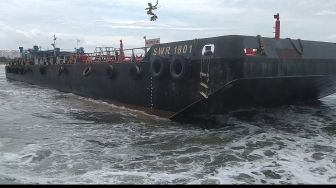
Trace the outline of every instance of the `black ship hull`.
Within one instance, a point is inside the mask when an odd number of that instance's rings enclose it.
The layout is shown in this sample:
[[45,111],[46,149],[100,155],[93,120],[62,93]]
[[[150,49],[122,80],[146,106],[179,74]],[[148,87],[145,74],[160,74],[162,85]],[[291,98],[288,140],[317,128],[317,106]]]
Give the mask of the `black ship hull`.
[[[189,95],[177,97],[166,95],[167,91],[171,90],[174,84],[165,84],[166,88],[156,89],[163,92],[156,96],[166,96],[162,98],[151,97],[156,93],[151,93],[150,88],[155,86],[155,81],[151,78],[140,80],[133,80],[129,74],[116,76],[114,81],[105,73],[109,65],[105,65],[97,65],[92,76],[84,79],[80,70],[85,70],[85,65],[80,69],[76,66],[65,66],[67,71],[64,75],[60,76],[56,75],[59,66],[48,66],[48,72],[45,76],[40,74],[38,67],[32,67],[29,71],[24,74],[16,73],[6,73],[8,79],[25,82],[32,84],[56,89],[61,91],[101,100],[139,110],[162,117],[169,118],[179,118],[186,115],[222,114],[234,110],[253,107],[276,106],[316,100],[332,94],[336,92],[336,76],[313,76],[291,77],[280,77],[276,78],[272,77],[244,79],[239,79],[228,83],[211,95],[206,99],[200,96],[196,89],[193,96]],[[192,89],[192,85],[198,89],[199,82],[195,80],[195,83],[179,83],[177,89],[182,93],[185,89]],[[119,66],[125,68],[127,73],[127,67],[131,68],[132,64]],[[160,104],[164,110],[160,110],[155,104]],[[176,108],[174,109],[174,104],[178,104]],[[160,103],[155,101],[160,99]]]
[[[248,56],[243,52],[249,44],[252,48],[259,48],[258,37],[227,36],[221,37],[159,45],[151,48],[143,62],[139,64],[133,63],[121,63],[113,64],[113,74],[111,74],[111,64],[103,63],[87,65],[82,63],[58,65],[12,65],[6,67],[6,77],[10,79],[52,88],[65,92],[73,93],[78,95],[102,100],[163,117],[173,119],[191,115],[222,114],[237,109],[264,106],[290,104],[301,102],[317,100],[336,92],[336,56],[330,53],[330,48],[336,52],[336,44],[304,41],[302,45],[309,55],[300,54],[295,46],[284,40],[277,42],[272,39],[263,39],[268,46],[267,56],[263,55]],[[183,65],[183,69],[188,70],[181,76],[172,74],[172,64],[179,58]],[[207,44],[212,44],[223,51],[208,55],[202,55],[202,48]],[[157,72],[153,76],[153,64],[159,59],[163,63]],[[174,46],[182,46],[180,55],[174,55]],[[308,52],[317,50],[321,53],[315,55]],[[86,75],[85,72],[91,65],[90,74]],[[59,74],[61,66],[63,71]]]
[[223,114],[228,113],[232,111],[252,108],[273,107],[278,107],[284,105],[300,104],[301,103],[311,104],[316,102],[320,99],[335,93],[336,91],[336,76],[308,76],[306,77],[293,77],[271,78],[262,78],[237,80],[229,83],[221,89],[220,89],[206,99],[199,100],[178,113],[176,114],[175,118],[183,118],[182,116],[187,114],[191,115],[193,114],[200,115]]

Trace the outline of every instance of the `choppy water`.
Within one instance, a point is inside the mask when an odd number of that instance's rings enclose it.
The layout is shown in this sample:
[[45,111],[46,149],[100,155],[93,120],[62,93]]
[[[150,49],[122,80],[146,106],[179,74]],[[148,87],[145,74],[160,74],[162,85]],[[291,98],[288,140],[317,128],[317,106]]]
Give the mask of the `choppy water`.
[[[23,83],[5,80],[4,67],[0,65],[0,184],[194,184],[336,184],[336,95],[325,98],[319,106],[290,106],[277,109],[260,109],[234,113],[223,116],[214,116],[210,122],[201,122],[193,124],[179,124],[101,102]],[[211,128],[205,128],[205,124],[212,124]]]

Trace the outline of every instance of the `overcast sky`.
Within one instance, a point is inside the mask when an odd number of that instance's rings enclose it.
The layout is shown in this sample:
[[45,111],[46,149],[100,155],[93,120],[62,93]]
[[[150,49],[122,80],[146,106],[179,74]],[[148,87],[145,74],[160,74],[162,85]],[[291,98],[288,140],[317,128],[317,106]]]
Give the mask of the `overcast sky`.
[[30,49],[34,44],[51,49],[52,37],[54,33],[58,37],[57,46],[63,49],[73,49],[77,46],[76,39],[82,40],[80,44],[90,51],[96,46],[108,46],[119,47],[119,39],[123,39],[125,48],[139,47],[144,45],[143,35],[149,38],[161,38],[161,42],[169,42],[174,41],[234,34],[255,36],[259,34],[268,37],[273,37],[274,20],[273,15],[279,12],[281,16],[282,26],[282,39],[287,37],[332,42],[336,42],[336,0],[330,0],[198,0],[159,0],[159,9],[155,12],[159,18],[156,22],[150,22],[145,10],[149,1],[155,4],[156,0],[0,0],[0,49],[17,49],[19,45]]

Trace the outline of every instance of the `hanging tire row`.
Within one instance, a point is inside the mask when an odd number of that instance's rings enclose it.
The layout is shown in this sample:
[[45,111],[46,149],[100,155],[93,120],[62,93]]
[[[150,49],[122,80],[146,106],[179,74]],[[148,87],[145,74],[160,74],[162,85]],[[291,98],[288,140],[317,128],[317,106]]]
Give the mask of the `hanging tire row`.
[[24,67],[10,67],[6,66],[6,68],[5,68],[7,73],[21,74],[25,74],[29,71]]
[[[186,77],[190,72],[190,62],[185,59],[186,58],[181,57],[177,57],[170,61],[164,58],[160,57],[154,57],[150,63],[150,73],[153,78],[157,80],[164,79],[170,74],[170,77],[176,80],[180,80]],[[130,67],[129,71],[129,75],[135,80],[141,79],[143,74],[143,69],[139,64],[135,64]],[[30,69],[23,67],[6,67],[6,70],[8,73],[23,74],[27,73]],[[106,74],[108,75],[110,79],[114,79],[117,74],[117,70],[114,64],[110,64],[106,70]],[[90,65],[83,70],[82,75],[84,77],[89,77],[95,70],[93,65]],[[68,70],[63,66],[59,66],[56,71],[56,76],[60,76]],[[40,66],[39,71],[41,75],[47,75],[47,66]]]
[[[133,64],[129,70],[129,75],[135,80],[141,79],[143,71],[140,65],[134,64],[134,66]],[[106,70],[106,74],[110,77],[108,78],[113,79],[117,76],[117,72],[118,73],[116,68],[115,65],[111,64],[111,66],[110,64]],[[93,73],[95,69],[94,69],[93,65],[91,65],[87,67],[83,70],[83,77],[88,77]]]
[[161,80],[159,79],[163,79],[167,76],[168,72],[172,78],[176,80],[180,80],[187,76],[190,72],[190,62],[185,59],[186,58],[178,57],[176,58],[169,62],[169,61],[161,57],[155,57],[151,62],[150,72],[154,79]]
[[[187,59],[181,57],[173,59],[171,62],[163,58],[159,57],[155,57],[150,63],[150,73],[153,78],[158,80],[166,78],[169,73],[172,78],[176,80],[180,80],[188,76],[191,70],[190,66],[190,62],[186,60]],[[134,80],[138,80],[142,78],[143,70],[141,66],[137,64],[133,64],[129,70],[129,74]],[[106,74],[111,78],[109,79],[114,79],[117,74],[117,70],[114,64],[108,66],[106,70]],[[94,70],[93,66],[91,65],[84,69],[83,74],[84,77],[88,77]]]

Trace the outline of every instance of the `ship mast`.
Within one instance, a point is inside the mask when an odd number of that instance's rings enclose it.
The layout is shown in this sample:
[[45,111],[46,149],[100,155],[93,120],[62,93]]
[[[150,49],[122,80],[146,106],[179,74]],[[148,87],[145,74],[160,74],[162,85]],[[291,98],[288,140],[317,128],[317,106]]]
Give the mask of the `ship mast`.
[[276,19],[275,26],[275,39],[278,40],[280,39],[281,27],[280,17],[279,13],[275,15],[274,14],[274,19]]
[[79,43],[82,42],[78,39],[76,39],[77,44],[77,48],[75,49],[79,49]]
[[53,46],[54,50],[54,57],[56,57],[56,41],[57,39],[54,33],[53,40],[54,41],[51,45]]

